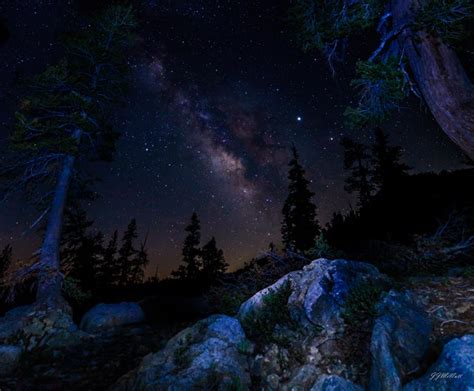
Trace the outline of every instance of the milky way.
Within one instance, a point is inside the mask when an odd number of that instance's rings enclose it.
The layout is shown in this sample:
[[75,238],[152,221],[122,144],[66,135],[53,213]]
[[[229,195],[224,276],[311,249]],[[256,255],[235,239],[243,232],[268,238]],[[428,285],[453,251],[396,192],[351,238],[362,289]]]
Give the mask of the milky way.
[[[185,133],[190,146],[210,177],[216,179],[218,185],[228,198],[232,198],[237,202],[244,202],[251,206],[260,207],[262,202],[269,200],[265,197],[269,181],[276,179],[257,175],[252,175],[249,171],[247,160],[257,166],[257,170],[263,166],[271,166],[282,169],[285,165],[287,153],[280,143],[274,142],[273,133],[264,123],[265,115],[260,108],[245,109],[236,102],[221,102],[226,99],[222,97],[216,98],[220,103],[209,102],[201,96],[197,87],[191,88],[191,93],[175,87],[169,77],[166,68],[160,59],[155,58],[150,63],[144,79],[149,88],[155,89],[156,94],[163,96],[167,104],[167,109],[176,114],[176,123]],[[246,159],[243,155],[241,151],[245,151]]]

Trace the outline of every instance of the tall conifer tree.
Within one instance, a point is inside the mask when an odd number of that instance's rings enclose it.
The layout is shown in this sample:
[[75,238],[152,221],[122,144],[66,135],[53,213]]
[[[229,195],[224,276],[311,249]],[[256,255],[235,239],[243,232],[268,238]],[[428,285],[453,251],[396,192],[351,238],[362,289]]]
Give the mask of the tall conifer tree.
[[62,241],[61,255],[63,266],[66,274],[78,280],[81,288],[87,291],[92,291],[96,289],[97,285],[97,274],[103,255],[103,234],[99,232],[94,233],[89,231],[94,222],[87,219],[86,211],[77,208],[68,212],[64,227]]
[[111,158],[116,134],[108,124],[113,102],[122,96],[127,61],[124,53],[131,40],[135,20],[131,7],[111,6],[95,20],[85,25],[81,32],[67,36],[65,40],[66,55],[63,60],[48,68],[29,83],[27,93],[21,101],[9,147],[12,159],[1,164],[0,175],[5,180],[3,189],[7,195],[16,190],[23,190],[27,195],[35,191],[34,197],[44,209],[42,214],[47,220],[38,263],[30,270],[38,273],[37,302],[54,308],[63,305],[61,294],[62,278],[60,259],[60,244],[64,212],[71,183],[77,176],[82,160],[102,158],[106,160]]
[[344,149],[344,169],[350,172],[350,174],[345,180],[345,190],[350,193],[357,192],[358,196],[358,203],[361,207],[367,204],[370,199],[373,189],[373,185],[371,181],[371,177],[370,156],[365,145],[346,137],[342,139],[341,144]]
[[120,285],[125,285],[132,282],[133,259],[135,258],[138,252],[135,248],[134,243],[135,239],[138,237],[136,220],[132,219],[128,225],[126,230],[123,235],[122,239],[122,243],[118,253],[120,254],[117,260],[118,272],[118,281]]
[[209,284],[214,283],[218,277],[224,273],[227,269],[229,265],[225,260],[223,250],[217,248],[216,241],[213,236],[210,241],[204,245],[201,251],[202,263],[202,275],[204,280]]
[[132,283],[139,283],[143,282],[144,278],[144,268],[148,265],[149,261],[148,254],[146,247],[146,238],[145,241],[141,244],[139,249],[137,250],[136,255],[132,260],[132,262],[129,281]]
[[200,241],[201,237],[200,229],[200,222],[195,211],[192,215],[190,224],[184,229],[188,233],[185,239],[182,252],[183,256],[182,261],[185,265],[180,265],[178,269],[171,274],[174,276],[183,279],[195,281],[199,278],[202,264],[201,259]]
[[104,290],[110,286],[118,283],[120,270],[119,271],[118,264],[117,256],[118,250],[118,233],[116,229],[111,238],[106,246],[103,251],[103,256],[101,261],[98,267],[97,276],[98,284],[100,288]]
[[402,154],[402,148],[399,146],[393,146],[389,144],[388,135],[379,128],[375,128],[374,141],[372,148],[373,181],[379,189],[385,189],[393,184],[401,177],[406,176],[409,169],[409,167],[400,161]]
[[292,158],[289,163],[290,168],[288,173],[289,185],[288,187],[289,193],[283,207],[283,220],[281,229],[283,242],[286,248],[291,250],[303,252],[313,247],[316,237],[320,233],[320,228],[317,219],[316,207],[312,200],[314,193],[309,190],[309,182],[305,177],[305,170],[299,162],[299,157],[296,149],[293,145],[292,152]]

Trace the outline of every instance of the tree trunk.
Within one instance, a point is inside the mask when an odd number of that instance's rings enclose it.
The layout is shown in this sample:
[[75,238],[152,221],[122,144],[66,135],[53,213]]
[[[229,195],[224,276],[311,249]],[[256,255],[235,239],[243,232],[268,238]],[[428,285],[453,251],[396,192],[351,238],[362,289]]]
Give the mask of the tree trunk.
[[[423,32],[416,32],[409,28],[405,28],[398,38],[398,43],[402,51],[407,57],[413,76],[426,103],[439,125],[452,141],[458,145],[470,158],[474,160],[474,87],[455,52],[449,47],[438,39]],[[419,6],[419,2],[415,0],[399,0],[392,3],[392,10],[394,29],[413,20],[415,11]]]
[[[76,158],[72,155],[67,155],[64,159],[63,165],[57,181],[46,230],[40,253],[40,271],[38,279],[37,296],[37,302],[53,308],[58,307],[58,304],[62,302],[61,290],[63,277],[62,278],[59,252],[64,210],[67,198],[68,190],[73,170],[74,163]],[[79,142],[82,133],[79,129],[74,132],[73,137]]]

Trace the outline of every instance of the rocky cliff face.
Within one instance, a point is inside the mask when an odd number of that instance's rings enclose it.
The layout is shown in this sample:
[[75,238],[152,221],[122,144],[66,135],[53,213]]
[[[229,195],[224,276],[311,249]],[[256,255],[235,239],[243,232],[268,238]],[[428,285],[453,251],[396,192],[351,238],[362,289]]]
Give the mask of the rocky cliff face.
[[[433,333],[432,323],[422,305],[414,294],[408,291],[399,292],[390,288],[391,281],[371,265],[359,262],[319,259],[298,271],[289,273],[271,286],[257,293],[242,305],[236,318],[224,316],[214,316],[199,322],[171,339],[163,350],[146,357],[138,368],[121,378],[112,390],[257,390],[391,390],[467,390],[473,385],[471,381],[474,369],[472,335],[447,343],[437,363],[427,370],[430,363],[430,338]],[[430,378],[439,371],[456,372],[460,377],[431,384]]]

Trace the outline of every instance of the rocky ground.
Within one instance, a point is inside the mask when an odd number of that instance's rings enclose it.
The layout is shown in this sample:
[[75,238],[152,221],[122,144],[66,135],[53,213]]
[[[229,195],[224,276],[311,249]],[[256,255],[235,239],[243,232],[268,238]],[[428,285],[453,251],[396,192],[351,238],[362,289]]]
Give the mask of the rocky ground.
[[5,391],[14,390],[23,391],[90,390],[105,390],[121,376],[137,366],[145,355],[157,351],[178,331],[185,327],[185,324],[166,325],[158,324],[151,325],[144,324],[138,325],[125,326],[83,341],[80,345],[56,349],[52,356],[49,351],[46,356],[38,353],[34,353],[22,358],[19,368],[9,376],[0,379],[0,390]]
[[474,329],[474,276],[461,276],[431,277],[426,277],[413,279],[407,284],[407,288],[412,290],[419,299],[433,324],[433,338],[442,341],[450,337],[473,333]]
[[[215,316],[204,319],[185,329],[188,324],[138,324],[102,330],[109,309],[98,306],[81,326],[92,334],[75,331],[70,335],[80,335],[81,344],[60,346],[48,350],[26,348],[17,370],[0,379],[0,390],[143,390],[227,390],[286,390],[290,391],[359,390],[468,390],[467,385],[474,380],[474,335],[474,276],[460,272],[448,277],[417,277],[396,284],[372,266],[358,262],[317,260],[299,271],[289,273],[272,286],[259,292],[242,305],[237,317]],[[431,381],[432,371],[462,373],[462,381],[452,388],[454,379]],[[125,317],[132,311],[122,306]],[[379,288],[386,291],[380,297]]]

